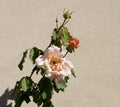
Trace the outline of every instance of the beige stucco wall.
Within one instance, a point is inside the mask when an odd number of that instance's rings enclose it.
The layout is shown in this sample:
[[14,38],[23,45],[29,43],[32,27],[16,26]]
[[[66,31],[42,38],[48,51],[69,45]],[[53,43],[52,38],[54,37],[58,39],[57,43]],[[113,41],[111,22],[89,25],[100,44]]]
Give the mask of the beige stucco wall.
[[[68,59],[72,61],[75,67],[77,78],[73,78],[72,76],[66,89],[64,93],[56,94],[54,95],[53,100],[55,107],[120,107],[120,0],[0,0],[0,97],[0,107],[4,107],[5,101],[7,98],[7,94],[4,95],[5,90],[8,88],[9,90],[13,88],[16,81],[20,79],[24,75],[29,75],[33,66],[28,59],[26,62],[25,67],[23,72],[20,72],[17,66],[22,56],[22,52],[27,48],[32,48],[30,47],[36,46],[42,49],[45,49],[49,43],[52,30],[55,26],[55,21],[54,23],[56,17],[62,18],[61,16],[63,12],[64,8],[74,11],[72,19],[68,25],[70,32],[75,36],[80,39],[81,43],[80,47],[74,54],[68,55]],[[24,103],[22,107],[37,107],[32,103],[28,104]],[[9,99],[8,104],[11,102]]]

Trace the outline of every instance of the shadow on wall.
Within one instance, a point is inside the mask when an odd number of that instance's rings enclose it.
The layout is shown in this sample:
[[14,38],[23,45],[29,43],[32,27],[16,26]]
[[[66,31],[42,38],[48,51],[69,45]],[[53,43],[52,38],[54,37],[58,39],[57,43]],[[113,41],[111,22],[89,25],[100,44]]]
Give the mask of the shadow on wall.
[[13,88],[12,90],[10,90],[7,88],[4,93],[0,96],[0,107],[12,107],[12,103],[8,104],[7,105],[8,101],[9,100],[13,100],[13,94],[12,96],[13,92]]

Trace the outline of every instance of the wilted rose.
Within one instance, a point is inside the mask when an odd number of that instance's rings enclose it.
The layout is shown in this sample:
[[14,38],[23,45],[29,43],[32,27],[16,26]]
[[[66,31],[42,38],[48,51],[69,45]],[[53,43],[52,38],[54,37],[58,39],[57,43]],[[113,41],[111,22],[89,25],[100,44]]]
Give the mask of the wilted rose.
[[71,38],[69,42],[69,46],[74,49],[74,48],[78,48],[79,42],[79,40],[75,38]]
[[48,48],[45,52],[43,56],[41,54],[36,60],[36,64],[38,67],[45,66],[46,70],[45,72],[45,76],[51,79],[52,80],[56,80],[57,82],[61,82],[64,78],[65,77],[69,75],[70,73],[71,75],[71,71],[73,68],[73,66],[71,62],[67,60],[65,59],[67,58],[63,58],[64,55],[61,51],[60,53],[60,48],[57,47],[53,45],[52,46]]

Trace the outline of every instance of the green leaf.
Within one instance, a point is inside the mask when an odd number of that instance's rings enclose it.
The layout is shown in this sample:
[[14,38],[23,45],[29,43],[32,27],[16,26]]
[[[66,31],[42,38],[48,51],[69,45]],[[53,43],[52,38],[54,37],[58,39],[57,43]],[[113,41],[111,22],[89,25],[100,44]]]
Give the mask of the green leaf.
[[67,28],[66,27],[62,27],[59,31],[59,34],[62,41],[62,43],[64,46],[68,46],[70,38],[71,38],[70,33],[69,33]]
[[15,94],[15,99],[14,97],[15,101],[15,107],[21,107],[21,105],[24,100],[21,92]]
[[17,81],[14,89],[14,97],[15,103],[15,107],[21,107],[22,102],[24,101],[21,89],[20,81]]
[[63,81],[60,83],[57,82],[55,83],[57,88],[58,89],[62,91],[64,91],[64,88],[67,87],[66,83],[67,82]]
[[65,91],[63,90],[67,87],[67,83],[69,78],[68,77],[64,77],[66,78],[61,82],[53,81],[54,85],[54,88],[57,93],[60,91]]
[[30,77],[23,77],[21,80],[21,87],[24,92],[27,92],[29,89],[30,91],[30,89],[32,85],[32,81]]
[[35,62],[35,60],[39,55],[43,55],[45,53],[43,51],[35,47],[34,46],[31,50],[30,48],[29,57],[33,63],[34,65]]
[[45,100],[50,100],[52,97],[53,92],[53,88],[51,80],[45,77],[43,77],[39,82],[38,84],[40,92],[42,96],[42,99]]
[[60,36],[57,29],[54,29],[51,37],[51,44],[52,44],[60,48],[61,50],[62,44],[62,40],[61,42]]
[[38,92],[37,92],[33,94],[33,100],[38,106],[39,107],[42,103],[42,97],[40,93]]
[[54,106],[51,101],[46,101],[44,102],[42,107],[54,107]]
[[23,51],[23,56],[19,64],[18,63],[18,67],[22,72],[23,68],[23,64],[25,61],[26,56],[27,56],[28,51],[27,49],[24,53]]
[[41,75],[44,75],[46,70],[46,69],[43,65],[40,69],[41,71]]
[[[51,80],[43,76],[43,78],[37,83],[39,84],[35,84],[33,87],[32,95],[33,99],[33,100],[38,106],[38,107],[43,103],[44,106],[43,107],[53,107],[52,104],[53,103],[49,100],[52,98],[53,90],[52,84]],[[49,103],[49,106],[48,105]]]
[[52,33],[51,39],[55,41],[56,41],[56,40],[58,37],[57,30],[55,28]]
[[61,50],[62,47],[62,43],[60,39],[58,37],[55,42],[54,40],[52,43],[52,44],[60,48]]
[[29,77],[24,77],[19,81],[17,81],[15,87],[14,92],[15,106],[16,107],[21,107],[22,102],[25,101],[27,103],[31,102],[30,101],[30,98],[29,97],[31,96],[32,82],[31,78]]
[[29,95],[26,93],[18,89],[15,94],[15,98],[14,96],[15,102],[15,107],[21,107],[21,105],[23,102],[24,101],[27,103],[31,102],[30,101]]
[[74,77],[76,77],[75,72],[72,68],[71,73]]
[[46,68],[43,66],[40,67],[40,68],[36,66],[32,69],[32,71],[30,77],[32,76],[35,71],[36,71],[36,75],[37,74],[40,72],[42,76],[44,75]]
[[42,99],[45,100],[47,99],[47,94],[44,90],[41,95],[42,95]]
[[38,105],[38,107],[42,104],[42,96],[40,92],[39,88],[37,84],[34,84],[32,93],[33,101],[34,102]]
[[58,38],[55,40],[52,39],[51,44],[52,44],[60,48],[61,50],[62,44],[61,40],[62,39]]
[[28,94],[24,92],[23,93],[23,98],[27,104],[28,103],[31,101]]

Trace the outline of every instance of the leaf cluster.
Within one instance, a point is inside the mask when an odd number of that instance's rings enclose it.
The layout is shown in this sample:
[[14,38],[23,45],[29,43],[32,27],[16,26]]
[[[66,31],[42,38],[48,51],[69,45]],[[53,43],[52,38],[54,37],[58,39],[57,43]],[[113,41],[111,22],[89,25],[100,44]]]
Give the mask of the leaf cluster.
[[54,89],[57,93],[60,91],[64,91],[64,90],[67,86],[68,78],[64,78],[66,79],[64,80],[60,83],[56,82],[57,81],[52,81],[49,79],[43,76],[38,83],[35,83],[30,77],[26,76],[27,77],[23,77],[20,81],[17,81],[15,87],[14,91],[15,107],[21,107],[22,103],[25,101],[27,103],[28,103],[32,100],[29,98],[32,98],[33,102],[35,102],[36,103],[38,107],[40,106],[45,107],[54,107],[54,106],[51,101],[51,100],[53,93]]

